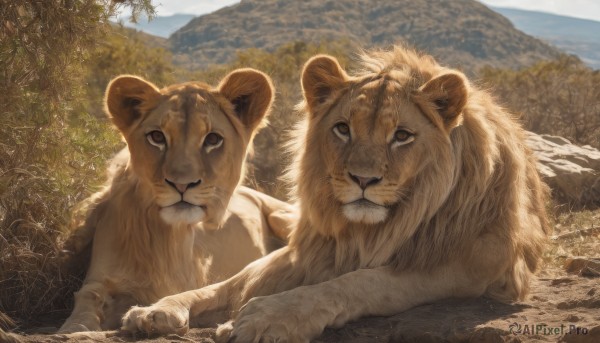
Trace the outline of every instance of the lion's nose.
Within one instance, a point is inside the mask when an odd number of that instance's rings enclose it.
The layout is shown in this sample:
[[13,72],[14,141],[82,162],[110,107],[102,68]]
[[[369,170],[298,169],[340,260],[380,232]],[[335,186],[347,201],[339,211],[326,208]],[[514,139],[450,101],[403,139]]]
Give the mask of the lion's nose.
[[364,190],[365,189],[370,186],[374,185],[380,182],[383,179],[380,177],[367,177],[354,175],[351,173],[349,173],[350,178]]
[[200,179],[196,181],[189,183],[179,183],[172,181],[168,179],[165,179],[166,183],[177,190],[180,194],[182,194],[188,189],[192,188],[201,184],[201,180]]

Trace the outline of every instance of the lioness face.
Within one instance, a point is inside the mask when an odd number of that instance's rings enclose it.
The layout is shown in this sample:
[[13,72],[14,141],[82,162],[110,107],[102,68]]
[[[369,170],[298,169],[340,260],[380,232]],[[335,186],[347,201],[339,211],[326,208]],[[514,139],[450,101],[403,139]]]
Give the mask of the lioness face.
[[207,212],[219,216],[227,205],[222,201],[229,199],[240,178],[241,170],[249,137],[236,134],[236,128],[211,94],[207,90],[189,85],[174,90],[165,94],[157,108],[149,112],[146,118],[130,132],[127,139],[131,153],[131,161],[136,174],[140,176],[152,190],[162,218],[168,223],[194,223],[205,219]]
[[199,222],[218,221],[222,216],[233,192],[240,180],[247,147],[257,126],[265,115],[272,101],[272,89],[269,79],[262,73],[251,70],[240,70],[227,76],[217,90],[200,83],[189,83],[171,86],[161,90],[141,79],[129,76],[122,76],[112,81],[107,90],[107,109],[113,120],[126,139],[130,153],[130,164],[143,187],[150,189],[155,204],[158,208],[161,217],[167,224],[193,224]]
[[[324,167],[322,179],[329,181],[325,186],[330,188],[330,192],[348,221],[367,224],[375,224],[387,220],[390,212],[412,192],[419,190],[412,187],[418,175],[435,164],[437,159],[448,159],[451,154],[449,132],[439,111],[441,106],[455,105],[445,94],[442,100],[425,96],[430,91],[426,86],[414,85],[404,73],[392,70],[381,74],[352,78],[346,75],[333,58],[322,56],[308,62],[303,75],[303,85],[310,116],[308,137],[313,137],[307,144],[315,144],[306,151],[318,151]],[[437,91],[439,87],[430,85]]]

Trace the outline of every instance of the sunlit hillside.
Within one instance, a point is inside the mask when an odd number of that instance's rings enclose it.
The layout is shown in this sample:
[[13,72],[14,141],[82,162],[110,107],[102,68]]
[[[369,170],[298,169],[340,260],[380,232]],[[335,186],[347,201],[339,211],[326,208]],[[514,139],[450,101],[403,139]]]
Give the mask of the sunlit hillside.
[[251,48],[258,48],[273,52],[278,47],[291,41],[312,42],[344,40],[353,46],[368,47],[378,46],[383,47],[399,42],[404,42],[429,52],[445,63],[471,71],[486,65],[505,68],[513,68],[529,65],[538,60],[556,57],[559,53],[557,49],[514,28],[507,19],[477,1],[469,0],[448,1],[442,6],[431,6],[431,2],[426,0],[389,0],[373,2],[368,0],[324,1],[313,0],[309,1],[275,0],[260,1],[248,0],[196,18],[170,36],[169,42],[178,64],[194,69],[203,68],[209,65],[233,61],[236,51]]

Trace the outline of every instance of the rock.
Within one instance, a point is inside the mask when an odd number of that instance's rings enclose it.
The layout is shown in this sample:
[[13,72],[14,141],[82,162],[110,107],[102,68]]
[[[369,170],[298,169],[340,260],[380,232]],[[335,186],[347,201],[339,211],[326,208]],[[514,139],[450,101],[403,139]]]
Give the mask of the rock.
[[578,274],[582,276],[595,277],[600,277],[600,258],[576,257],[569,257],[565,262],[565,270],[569,273],[573,273]]
[[544,180],[552,189],[553,195],[558,201],[568,204],[572,208],[596,208],[600,206],[600,151],[588,145],[584,146],[576,146],[563,137],[536,134],[528,131],[526,142],[538,159],[538,169]]

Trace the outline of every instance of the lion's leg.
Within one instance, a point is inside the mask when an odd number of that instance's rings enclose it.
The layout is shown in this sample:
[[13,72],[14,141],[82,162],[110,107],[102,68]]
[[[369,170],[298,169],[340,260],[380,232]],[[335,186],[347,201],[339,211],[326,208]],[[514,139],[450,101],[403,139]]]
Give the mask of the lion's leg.
[[306,342],[319,335],[327,326],[340,326],[349,321],[367,315],[389,315],[400,312],[421,304],[456,295],[456,288],[462,288],[459,296],[475,296],[483,293],[484,287],[475,287],[465,290],[464,285],[469,283],[464,273],[456,273],[454,268],[445,267],[429,272],[419,272],[399,273],[384,267],[375,269],[362,269],[345,274],[337,278],[314,285],[300,287],[284,292],[268,296],[253,298],[242,308],[232,328],[218,331],[221,336],[229,334],[237,342],[267,341]]
[[[523,255],[528,253],[517,248],[516,244],[512,243],[508,239],[497,236],[494,234],[485,234],[475,241],[471,248],[470,254],[462,263],[470,278],[479,282],[485,287],[484,291],[485,295],[499,301],[506,302],[510,302],[523,299],[527,294],[529,290],[529,280],[532,274]],[[506,229],[497,229],[496,232],[506,232]],[[539,255],[541,250],[537,252],[532,252],[533,255]],[[537,237],[532,237],[532,239],[537,239]],[[532,257],[536,259],[540,256]],[[519,245],[523,242],[517,242]],[[528,249],[526,245],[524,249]]]
[[290,234],[293,229],[297,223],[299,219],[298,213],[289,208],[285,208],[283,209],[279,209],[270,213],[267,218],[268,225],[275,236],[285,241],[287,241]]
[[289,236],[293,229],[297,226],[299,219],[299,208],[264,194],[260,194],[263,205],[263,212],[267,219],[268,224],[271,230],[275,235],[277,237],[287,242]]
[[145,307],[133,306],[123,317],[121,330],[132,332],[161,333],[165,334],[169,333],[184,334],[189,330],[191,320],[196,312],[217,310],[228,305],[223,294],[227,292],[231,282],[231,279],[202,288],[181,293],[165,297],[152,305]]
[[212,316],[215,312],[224,311],[237,312],[243,303],[253,296],[258,295],[270,294],[295,287],[299,285],[303,276],[302,272],[298,271],[291,260],[289,248],[285,247],[249,264],[249,265],[237,274],[229,279],[203,288],[165,297],[149,307],[134,307],[127,312],[123,318],[123,330],[134,332],[139,331],[150,333],[173,333],[182,334],[188,331],[190,324],[203,322],[203,316]]
[[73,311],[69,317],[57,332],[62,333],[67,333],[85,331],[94,331],[101,330],[101,322],[104,316],[103,311],[103,306],[107,295],[105,286],[98,282],[91,282],[83,285],[80,291],[75,293],[75,305]]
[[318,335],[328,326],[340,326],[349,321],[367,315],[389,315],[403,311],[419,305],[450,297],[474,297],[483,295],[491,284],[509,270],[513,263],[511,245],[492,234],[485,234],[471,244],[472,249],[456,261],[436,267],[428,271],[395,271],[390,267],[357,270],[318,284],[300,287],[281,293],[252,299],[241,310],[234,325],[218,331],[222,335],[230,335],[240,342],[253,341],[272,341],[307,342]]
[[285,242],[287,242],[289,235],[299,221],[299,209],[295,206],[287,203],[255,190],[245,187],[241,187],[237,190],[242,194],[252,199],[260,204],[261,211],[267,220],[268,225],[271,231],[269,232]]

